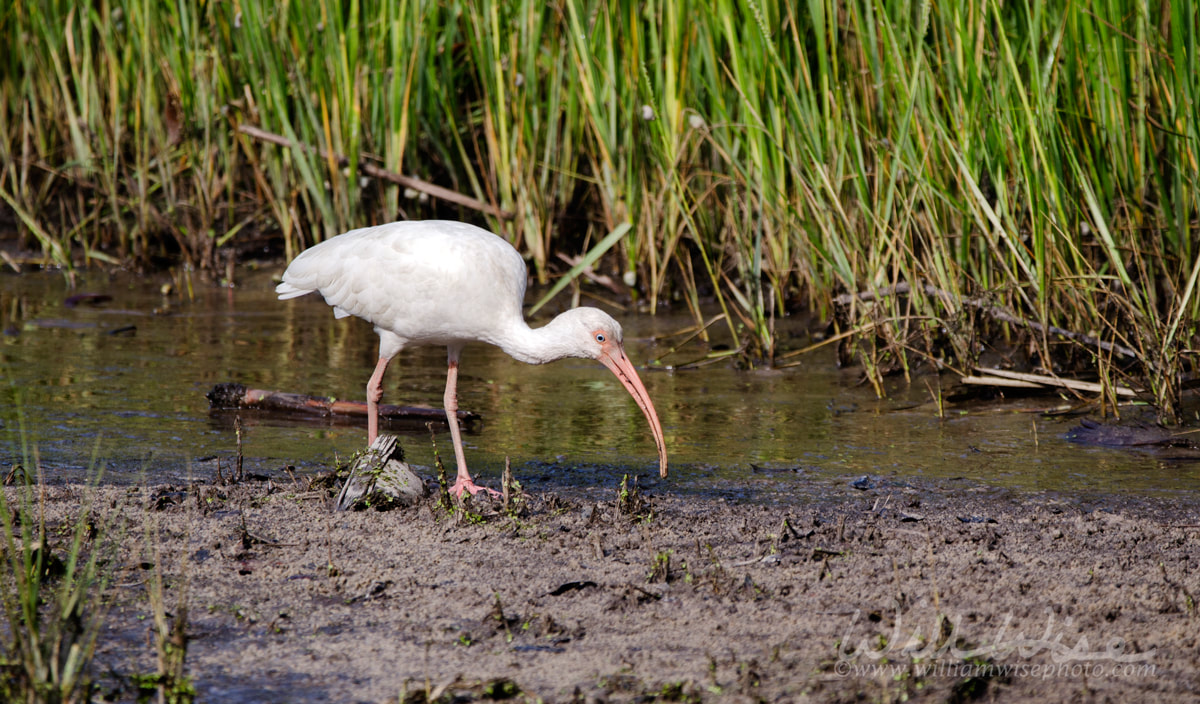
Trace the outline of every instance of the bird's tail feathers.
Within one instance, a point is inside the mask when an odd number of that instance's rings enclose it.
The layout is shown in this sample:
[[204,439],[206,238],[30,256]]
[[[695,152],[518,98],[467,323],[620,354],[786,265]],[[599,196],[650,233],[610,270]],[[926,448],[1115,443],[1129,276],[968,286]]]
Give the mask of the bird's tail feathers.
[[302,296],[311,293],[312,289],[306,289],[297,287],[287,282],[284,282],[277,285],[275,290],[279,300],[285,300]]

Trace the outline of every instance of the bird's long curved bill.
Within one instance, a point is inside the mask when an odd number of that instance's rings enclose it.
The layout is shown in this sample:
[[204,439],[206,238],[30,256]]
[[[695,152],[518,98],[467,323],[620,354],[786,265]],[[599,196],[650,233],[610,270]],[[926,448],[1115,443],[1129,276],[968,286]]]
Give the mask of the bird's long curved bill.
[[620,347],[612,350],[607,350],[597,359],[614,373],[633,397],[647,418],[658,449],[660,466],[660,477],[667,477],[667,456],[663,431],[656,412],[645,387],[641,381],[634,367]]

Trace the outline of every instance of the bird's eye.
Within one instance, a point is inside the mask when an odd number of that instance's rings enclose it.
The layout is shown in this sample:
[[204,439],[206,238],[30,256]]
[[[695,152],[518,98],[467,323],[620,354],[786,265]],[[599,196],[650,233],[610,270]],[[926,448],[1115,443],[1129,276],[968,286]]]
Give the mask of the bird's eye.
[[606,340],[606,336],[602,333],[597,333],[595,337],[596,341],[600,343],[604,343]]

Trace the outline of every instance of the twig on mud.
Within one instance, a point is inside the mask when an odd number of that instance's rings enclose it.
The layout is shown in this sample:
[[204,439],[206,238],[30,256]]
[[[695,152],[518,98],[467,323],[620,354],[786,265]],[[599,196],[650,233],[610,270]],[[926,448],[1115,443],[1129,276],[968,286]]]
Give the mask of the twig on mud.
[[240,415],[235,417],[235,431],[237,451],[236,456],[236,476],[235,483],[240,483],[244,480],[243,469],[243,462],[244,458],[243,451],[243,429]]
[[766,554],[761,556],[740,561],[728,564],[731,567],[737,567],[746,566],[758,563],[774,564],[780,562],[782,558],[777,554]]
[[940,602],[940,592],[937,579],[937,562],[934,556],[932,534],[927,534],[926,551],[929,569],[929,579],[931,583],[932,591],[932,596],[934,608],[940,611],[941,607]]
[[334,563],[332,551],[332,537],[333,533],[332,526],[327,522],[325,537],[326,537],[327,557],[326,573],[329,578],[333,578],[339,576],[342,572]]
[[506,454],[505,461],[505,465],[502,477],[502,504],[505,511],[508,510],[510,503],[510,495],[509,484],[512,479],[511,470],[510,458]]
[[291,495],[291,500],[295,501],[308,500],[324,500],[328,498],[325,491],[308,491],[300,494]]
[[287,547],[298,547],[304,545],[301,543],[284,543],[266,538],[253,533],[247,532],[245,535],[255,543],[264,547],[280,548]]
[[244,513],[241,517],[241,529],[243,546],[248,549],[251,544],[256,544],[268,547],[295,547],[301,545],[301,543],[283,543],[277,540],[264,537],[249,531],[246,522]]
[[[831,572],[829,568],[829,555],[825,555],[821,557],[821,564],[815,581],[819,582],[823,580],[827,574],[831,575]],[[813,559],[817,559],[818,556],[816,551],[814,551]]]

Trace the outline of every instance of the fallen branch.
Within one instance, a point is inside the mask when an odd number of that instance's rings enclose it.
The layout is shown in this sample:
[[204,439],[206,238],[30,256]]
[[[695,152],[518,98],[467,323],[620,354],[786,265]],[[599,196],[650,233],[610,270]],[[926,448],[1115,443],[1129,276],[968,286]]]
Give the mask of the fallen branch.
[[[505,220],[510,220],[515,217],[514,213],[503,210],[493,205],[417,178],[403,175],[374,165],[365,161],[358,164],[358,170],[371,177],[391,182],[467,208],[492,215]],[[239,124],[237,130],[255,139],[290,148],[295,147],[307,152],[315,152],[325,159],[333,159],[340,166],[348,166],[349,160],[345,155],[333,154],[308,144],[296,143],[283,136],[249,125]]]
[[[1102,384],[1050,376],[1016,372],[1007,370],[987,368],[976,368],[976,371],[986,375],[982,377],[974,376],[963,376],[962,383],[969,384],[1029,388],[1059,387],[1081,392],[1094,393],[1101,393],[1105,390]],[[1136,396],[1136,391],[1127,387],[1113,386],[1112,390],[1116,395],[1131,397]]]
[[[614,282],[612,278],[606,275],[598,273],[590,266],[585,266],[580,273],[591,281],[608,289],[619,295],[623,293],[621,288]],[[562,253],[556,253],[556,256],[565,263],[573,267],[579,265],[583,258],[579,255],[569,256]]]
[[[215,385],[206,395],[210,402],[210,411],[235,410],[253,410],[284,415],[329,418],[365,418],[367,413],[366,402],[337,400],[300,394],[249,388],[239,383],[223,383]],[[420,428],[429,421],[446,423],[445,410],[429,407],[382,404],[378,407],[381,420],[410,424]],[[471,423],[479,421],[480,417],[477,413],[460,410],[457,415],[461,423]]]
[[961,377],[961,383],[968,385],[995,386],[997,387],[1039,389],[1047,388],[1041,384],[1011,379],[1007,379],[999,377],[981,376],[968,375]]
[[[958,300],[966,305],[977,309],[999,321],[1077,341],[1083,344],[1147,363],[1138,352],[1128,347],[1105,341],[1093,336],[1043,324],[1022,318],[980,298],[958,297],[951,292],[924,282],[920,287],[927,295],[940,297],[946,300]],[[835,304],[847,305],[856,300],[867,302],[895,295],[906,294],[912,292],[912,285],[908,282],[902,282],[897,284],[870,291],[842,294],[833,299]]]

